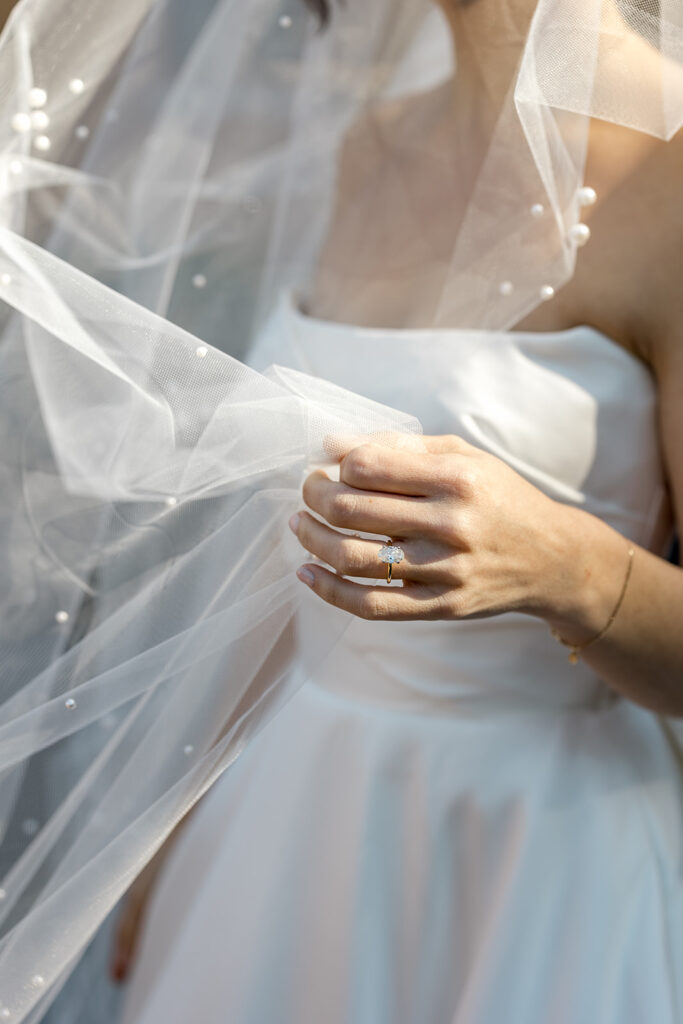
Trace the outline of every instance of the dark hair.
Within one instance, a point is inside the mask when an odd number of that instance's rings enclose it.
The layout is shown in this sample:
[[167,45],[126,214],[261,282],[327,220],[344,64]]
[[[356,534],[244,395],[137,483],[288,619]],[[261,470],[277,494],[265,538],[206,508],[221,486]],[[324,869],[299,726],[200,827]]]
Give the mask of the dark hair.
[[321,27],[326,25],[329,21],[330,17],[330,5],[329,0],[304,0],[305,4],[315,13],[320,22]]

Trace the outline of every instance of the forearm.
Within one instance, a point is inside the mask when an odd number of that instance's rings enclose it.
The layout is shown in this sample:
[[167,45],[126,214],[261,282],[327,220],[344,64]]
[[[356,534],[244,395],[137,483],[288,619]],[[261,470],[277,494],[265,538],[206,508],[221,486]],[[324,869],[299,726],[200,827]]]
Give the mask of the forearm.
[[[567,641],[581,646],[597,636],[609,620],[619,598],[628,567],[628,547],[634,546],[632,570],[618,613],[604,636],[581,651],[581,658],[594,669],[603,681],[621,695],[658,713],[683,717],[683,570],[628,541],[604,522],[580,510],[564,508],[557,516],[558,564],[554,569],[559,586],[549,589],[548,604],[539,614]],[[558,656],[569,654],[558,645]]]

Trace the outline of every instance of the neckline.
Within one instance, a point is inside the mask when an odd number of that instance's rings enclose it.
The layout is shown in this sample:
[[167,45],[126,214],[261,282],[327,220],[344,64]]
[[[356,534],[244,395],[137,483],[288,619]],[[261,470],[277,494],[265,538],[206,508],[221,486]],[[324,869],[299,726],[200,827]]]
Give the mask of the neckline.
[[510,337],[524,339],[540,339],[565,338],[575,334],[587,332],[617,357],[622,357],[630,364],[651,377],[651,370],[645,362],[598,328],[588,324],[577,325],[553,331],[509,330],[498,330],[482,328],[436,327],[412,327],[404,328],[376,327],[335,321],[311,315],[301,308],[300,300],[294,291],[288,291],[283,299],[288,315],[304,330],[323,329],[330,333],[352,332],[357,336],[365,336],[369,339],[389,336],[393,335],[404,340],[416,339],[428,334],[444,338],[450,336]]

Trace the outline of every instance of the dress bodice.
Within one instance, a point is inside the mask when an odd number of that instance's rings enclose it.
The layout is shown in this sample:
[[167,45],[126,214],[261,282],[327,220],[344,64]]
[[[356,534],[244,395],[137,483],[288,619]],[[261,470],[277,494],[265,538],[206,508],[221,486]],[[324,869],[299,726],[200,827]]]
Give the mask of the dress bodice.
[[[270,362],[290,366],[416,416],[428,434],[454,433],[499,457],[551,497],[590,511],[642,546],[650,547],[664,503],[665,489],[657,425],[656,389],[647,368],[596,329],[582,327],[551,333],[371,329],[325,322],[303,315],[289,299],[282,302],[255,351],[253,360],[259,368]],[[512,614],[465,622],[369,623],[355,619],[323,672],[325,686],[346,691],[358,687],[365,698],[422,706],[425,699],[468,707],[490,698],[519,707],[526,695],[534,705],[581,705],[604,698],[604,688],[587,665],[572,666],[542,621],[524,615]]]
[[[193,813],[166,862],[150,909],[130,990],[126,1024],[156,1024],[193,1017],[204,1024],[503,1024],[681,1024],[683,943],[681,870],[683,786],[671,731],[644,709],[616,699],[583,662],[573,667],[544,624],[530,616],[505,615],[469,622],[370,622],[353,619],[301,587],[300,629],[321,631],[303,638],[301,663],[308,680],[239,756]],[[426,431],[459,433],[504,458],[547,493],[600,514],[626,533],[647,545],[662,492],[653,383],[642,366],[606,338],[587,328],[550,335],[364,331],[307,320],[284,304],[272,319],[251,359],[260,369],[272,362],[293,366],[420,417]],[[322,665],[317,660],[340,623],[348,626]],[[290,378],[291,388],[310,400],[315,383]],[[325,391],[346,415],[359,401]],[[311,431],[311,451],[332,418],[329,413]],[[267,656],[271,649],[263,622],[257,631]],[[284,543],[301,556],[283,522]]]

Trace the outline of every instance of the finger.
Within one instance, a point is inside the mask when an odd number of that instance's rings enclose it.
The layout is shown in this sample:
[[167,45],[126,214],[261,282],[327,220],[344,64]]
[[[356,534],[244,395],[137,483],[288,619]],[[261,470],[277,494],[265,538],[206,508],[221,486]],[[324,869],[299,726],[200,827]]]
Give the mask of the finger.
[[[376,540],[364,539],[339,532],[304,511],[290,518],[290,526],[305,550],[333,567],[339,573],[346,576],[385,580],[387,574],[387,565],[379,559],[381,544]],[[416,582],[448,584],[453,573],[449,568],[449,552],[440,545],[419,539],[400,543],[404,554],[403,560],[393,565],[392,575],[393,579],[408,579]]]
[[430,587],[420,584],[412,584],[408,587],[369,586],[349,581],[319,566],[306,564],[297,571],[297,577],[325,602],[363,619],[389,621],[402,621],[418,619],[435,619],[443,616],[446,588]]
[[389,432],[378,432],[371,434],[327,435],[323,442],[326,453],[335,461],[339,461],[355,448],[364,444],[376,444],[394,450],[422,453],[427,451],[422,434]]
[[417,497],[362,491],[330,480],[325,473],[318,471],[309,476],[304,483],[303,496],[308,507],[318,513],[330,524],[339,528],[390,536],[405,537],[425,534],[425,500]]
[[426,435],[394,433],[378,433],[370,435],[332,435],[325,438],[324,445],[329,455],[336,460],[341,460],[356,447],[366,444],[376,444],[391,450],[419,453],[444,454],[456,454],[473,455],[481,450],[470,444],[463,438],[458,435]]
[[378,444],[365,444],[354,448],[342,459],[340,467],[340,481],[352,487],[363,490],[422,497],[434,495],[442,490],[445,467],[442,459],[423,452],[419,454],[388,448]]

